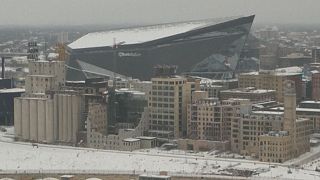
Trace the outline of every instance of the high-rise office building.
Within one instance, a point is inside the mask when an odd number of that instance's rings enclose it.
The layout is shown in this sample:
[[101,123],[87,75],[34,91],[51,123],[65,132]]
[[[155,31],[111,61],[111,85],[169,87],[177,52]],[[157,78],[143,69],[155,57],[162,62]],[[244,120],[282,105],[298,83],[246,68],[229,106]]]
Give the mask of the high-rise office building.
[[[172,75],[163,74],[159,74],[152,78],[152,89],[150,93],[148,103],[148,107],[150,111],[150,127],[149,134],[152,136],[164,138],[177,138],[186,136],[187,132],[187,117],[186,119],[187,104],[191,102],[191,96],[192,92],[199,89],[199,80],[191,78],[184,77]],[[164,68],[163,71],[167,68],[172,68],[170,67],[159,67]]]

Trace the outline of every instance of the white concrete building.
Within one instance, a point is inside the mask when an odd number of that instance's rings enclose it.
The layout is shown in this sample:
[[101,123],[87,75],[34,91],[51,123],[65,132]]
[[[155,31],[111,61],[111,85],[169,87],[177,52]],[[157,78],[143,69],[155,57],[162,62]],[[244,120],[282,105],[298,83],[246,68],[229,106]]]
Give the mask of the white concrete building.
[[30,61],[29,64],[29,74],[26,78],[26,94],[44,93],[48,90],[57,90],[57,89],[65,84],[65,65],[64,61]]
[[29,61],[30,74],[26,77],[26,92],[23,97],[15,98],[14,107],[14,112],[15,136],[19,139],[37,142],[44,142],[51,143],[55,142],[66,143],[76,143],[77,137],[77,133],[79,129],[79,122],[81,114],[82,103],[82,96],[76,93],[70,94],[54,93],[56,94],[48,94],[47,91],[55,91],[65,84],[65,66],[63,61]]

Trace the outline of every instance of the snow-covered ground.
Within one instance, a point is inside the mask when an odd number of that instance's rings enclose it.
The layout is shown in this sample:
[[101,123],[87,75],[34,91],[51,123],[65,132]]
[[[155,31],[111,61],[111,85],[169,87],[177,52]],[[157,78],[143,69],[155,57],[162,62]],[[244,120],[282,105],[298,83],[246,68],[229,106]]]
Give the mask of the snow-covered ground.
[[0,145],[0,172],[13,172],[17,171],[22,172],[34,172],[38,171],[49,172],[57,172],[61,171],[66,172],[97,172],[101,173],[120,172],[138,172],[155,173],[161,171],[167,171],[172,174],[194,175],[199,174],[229,174],[228,169],[249,170],[255,170],[260,173],[254,176],[270,178],[270,177],[278,179],[280,178],[305,179],[320,179],[320,173],[311,168],[305,169],[291,169],[292,174],[287,172],[289,168],[280,164],[270,164],[256,161],[241,159],[230,159],[216,158],[210,153],[187,153],[179,150],[171,151],[165,151],[158,149],[144,150],[129,152],[89,149],[85,148],[77,148],[65,146],[47,145],[39,145],[39,147],[34,147],[29,143],[16,142],[8,141],[8,134],[13,133],[9,131],[6,133],[1,132]]

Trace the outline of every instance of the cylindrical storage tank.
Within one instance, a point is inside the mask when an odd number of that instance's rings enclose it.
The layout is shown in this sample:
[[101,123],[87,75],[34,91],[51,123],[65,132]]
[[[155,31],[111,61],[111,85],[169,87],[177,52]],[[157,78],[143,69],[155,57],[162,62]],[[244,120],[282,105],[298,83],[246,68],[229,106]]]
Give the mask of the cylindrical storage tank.
[[22,135],[22,110],[21,108],[22,102],[20,98],[15,98],[14,101],[14,124],[15,136],[17,137],[21,137]]
[[28,121],[30,121],[29,117],[30,119],[29,104],[29,99],[22,99],[22,107],[21,105],[22,113],[22,138],[25,139],[29,139],[30,137],[30,122]]
[[81,105],[80,96],[78,96],[74,95],[73,97],[72,95],[72,105],[73,103],[72,110],[72,141],[75,142],[77,141],[77,134],[79,127],[78,129],[80,118],[80,109]]
[[54,140],[54,123],[53,106],[54,104],[52,100],[48,100],[47,102],[46,100],[46,140],[49,144],[50,143],[54,142],[55,138]]
[[73,96],[69,95],[67,97],[67,122],[68,126],[67,131],[67,140],[68,142],[72,142],[72,116],[73,112],[72,111],[72,97]]
[[58,108],[58,119],[59,127],[58,125],[59,129],[58,127],[59,135],[59,141],[63,141],[63,124],[64,126],[63,121],[63,96],[61,95],[56,95],[58,96],[57,100],[58,98],[58,104],[57,102],[58,106],[57,104]]
[[37,141],[38,141],[38,116],[37,109],[38,111],[37,104],[38,106],[37,101],[39,100],[35,99],[30,99],[30,140]]
[[62,97],[63,102],[62,100],[63,106],[62,112],[63,120],[63,139],[61,139],[65,142],[67,142],[67,138],[68,124],[68,116],[67,112],[68,114],[67,103],[67,97],[69,96],[65,95],[62,95],[63,99]]
[[39,100],[38,103],[38,141],[42,142],[45,141],[46,141],[46,100]]
[[53,139],[55,140],[59,140],[59,112],[58,114],[59,110],[58,103],[58,98],[57,94],[55,94],[53,100]]

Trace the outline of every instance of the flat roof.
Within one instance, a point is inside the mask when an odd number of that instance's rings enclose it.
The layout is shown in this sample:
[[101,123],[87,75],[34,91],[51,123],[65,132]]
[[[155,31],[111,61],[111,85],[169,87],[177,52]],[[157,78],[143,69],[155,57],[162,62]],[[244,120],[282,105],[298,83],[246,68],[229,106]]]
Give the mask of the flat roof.
[[302,73],[302,68],[295,66],[291,66],[293,67],[279,68],[278,68],[274,70],[268,70],[256,71],[245,73],[240,73],[243,75],[257,75],[268,74],[278,76],[295,75],[301,75]]
[[[296,111],[299,112],[319,112],[320,114],[320,109],[312,108],[296,108]],[[284,109],[284,107],[276,107],[274,108],[270,108],[273,110],[279,110],[283,111]]]
[[135,138],[139,139],[148,140],[152,140],[156,139],[156,137],[146,136],[140,136]]
[[320,104],[320,101],[302,101],[301,103],[300,101],[300,105],[302,103],[315,104]]
[[140,141],[140,139],[134,138],[127,138],[125,139],[122,140],[128,142],[133,142]]
[[223,92],[238,93],[244,93],[242,94],[249,93],[255,93],[260,94],[270,92],[275,92],[275,90],[258,89],[253,89],[243,88],[236,88],[238,89],[233,89],[223,90],[219,92]]
[[[111,30],[107,31],[90,33],[67,45],[72,49],[92,48],[97,47],[113,47],[114,44],[126,45],[142,43],[167,37],[187,32],[193,30],[213,25],[237,18],[232,18],[223,18],[194,21],[183,22],[162,24],[147,26],[138,27],[132,28],[126,28],[115,30]],[[217,35],[219,35],[220,32],[217,32]],[[220,35],[223,35],[222,31]]]
[[162,175],[153,175],[141,174],[143,175],[139,175],[139,177],[146,177],[159,178],[169,178],[172,176]]
[[11,88],[9,89],[0,89],[0,93],[24,93],[25,91],[25,89],[21,88]]
[[284,114],[284,112],[274,111],[252,111],[253,114],[267,114],[280,115]]

